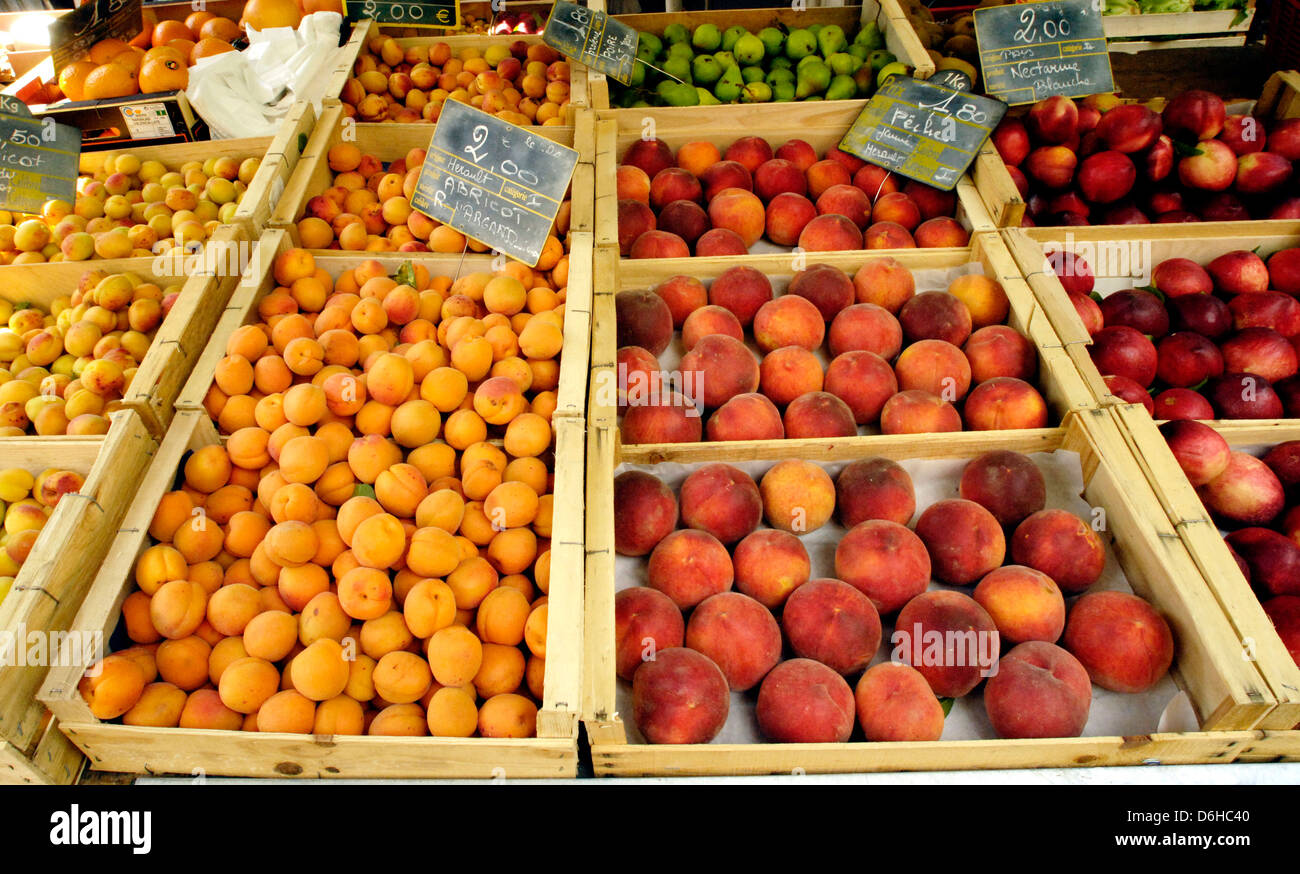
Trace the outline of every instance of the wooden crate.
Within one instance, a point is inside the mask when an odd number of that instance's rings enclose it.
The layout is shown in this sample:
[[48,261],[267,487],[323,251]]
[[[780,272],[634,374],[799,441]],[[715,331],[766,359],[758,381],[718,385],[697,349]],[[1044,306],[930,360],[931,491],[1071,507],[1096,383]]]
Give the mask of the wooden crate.
[[648,461],[628,454],[612,429],[602,428],[591,436],[588,463],[588,568],[584,715],[597,776],[714,775],[1010,768],[1232,762],[1246,746],[1264,737],[1258,728],[1277,704],[1255,667],[1241,658],[1240,643],[1142,477],[1113,420],[1103,411],[1095,410],[1075,416],[1046,435],[944,435],[879,437],[864,443],[793,441],[758,452],[717,443],[709,455],[664,450],[654,462],[737,461],[797,458],[825,463],[877,455],[898,459],[973,458],[993,448],[1032,452],[1061,448],[1080,453],[1087,502],[1106,511],[1109,543],[1135,592],[1150,601],[1168,618],[1176,640],[1175,678],[1192,702],[1203,731],[1043,740],[970,740],[904,743],[651,745],[631,743],[616,704],[617,682],[614,666],[614,619],[613,474],[619,464]]
[[[328,164],[328,152],[333,146],[345,141],[353,142],[363,153],[372,155],[386,163],[402,158],[413,148],[427,149],[433,137],[433,126],[420,124],[410,125],[353,123],[338,106],[324,110],[294,172],[269,221],[269,227],[284,228],[297,240],[297,221],[304,217],[307,204],[311,197],[324,193],[335,177]],[[531,128],[530,132],[578,150],[579,158],[571,186],[570,233],[591,231],[594,225],[594,167],[595,155],[594,128],[587,112],[578,112],[579,122],[575,127],[557,126]],[[404,253],[415,259],[431,257],[429,253]],[[491,260],[491,255],[477,255],[471,251],[468,258]]]
[[[1148,271],[1167,258],[1186,257],[1204,264],[1225,253],[1236,250],[1255,250],[1264,258],[1279,250],[1300,245],[1300,220],[1261,222],[1192,223],[1058,228],[1007,228],[1000,232],[1038,302],[1048,318],[1094,398],[1101,404],[1124,403],[1110,393],[1087,350],[1092,340],[1046,258],[1045,251],[1050,248],[1097,252],[1097,258],[1084,257],[1104,277],[1104,265],[1132,264],[1139,257]],[[1143,284],[1135,278],[1133,284]]]
[[[91,437],[3,438],[0,442],[0,457],[4,466],[24,467],[36,474],[52,466],[74,470],[86,477],[80,492],[62,497],[47,522],[7,596],[0,603],[0,632],[17,644],[34,632],[50,643],[49,635],[67,630],[99,563],[104,559],[141,476],[157,446],[138,416],[128,409],[112,413],[108,435]],[[47,667],[25,664],[15,656],[12,664],[0,664],[0,781],[72,783],[79,771],[79,756],[50,733],[50,715],[34,696]]]
[[[1179,466],[1151,418],[1139,405],[1119,405],[1110,407],[1156,495],[1208,585],[1243,642],[1242,653],[1254,662],[1278,701],[1278,707],[1262,727],[1273,729],[1300,729],[1300,668],[1290,656],[1232,555],[1220,531]],[[1300,424],[1293,420],[1261,422],[1215,422],[1211,424],[1235,450],[1258,446],[1268,447],[1284,441],[1300,439]],[[1289,732],[1295,743],[1292,751],[1300,756],[1300,731]]]
[[[700,24],[715,23],[723,30],[732,26],[741,26],[755,33],[765,27],[782,25],[791,29],[817,24],[840,25],[850,38],[862,22],[876,21],[885,39],[885,46],[897,59],[913,69],[915,78],[927,78],[935,73],[935,64],[911,26],[897,0],[864,0],[863,5],[787,6],[772,8],[705,10],[619,15],[613,17],[637,30],[661,36],[668,24],[679,23],[691,31]],[[720,118],[744,118],[756,105],[732,105],[689,107],[708,125]],[[610,110],[608,81],[604,74],[589,72],[592,108]],[[619,111],[640,113],[640,108]],[[856,103],[860,106],[866,101],[841,101]]]
[[[984,274],[1000,281],[1010,301],[1010,313],[1006,323],[1033,342],[1039,353],[1038,388],[1048,404],[1051,422],[1060,423],[1076,412],[1096,408],[1095,403],[996,232],[977,234],[968,249],[903,250],[889,253],[910,269],[957,268],[971,263],[978,264]],[[726,257],[689,259],[617,260],[617,250],[603,247],[597,251],[595,274],[610,278],[594,301],[591,403],[588,415],[592,426],[616,426],[617,410],[608,387],[616,384],[616,340],[614,296],[617,291],[653,287],[669,277],[686,272],[707,283],[740,262],[764,272],[772,282],[776,293],[782,293],[796,270],[789,255],[750,256],[742,260]],[[649,444],[624,447],[623,457],[650,461],[669,451],[678,457],[712,452],[718,445],[743,446],[750,452],[800,441],[778,440],[736,444]],[[837,252],[807,258],[807,265],[825,263],[852,274],[866,261],[879,256],[879,252]],[[866,444],[876,438],[864,437],[808,441],[815,444]],[[1011,439],[1024,435],[1021,431],[997,432]],[[1036,429],[1039,440],[1047,440],[1050,429]]]
[[1136,53],[1156,49],[1185,48],[1200,48],[1216,46],[1240,46],[1245,44],[1255,13],[1256,0],[1248,0],[1245,10],[1197,11],[1182,13],[1144,13],[1136,15],[1113,15],[1102,17],[1110,52]]
[[[324,107],[339,105],[341,92],[348,79],[353,75],[354,64],[370,41],[380,36],[393,36],[401,47],[407,48],[418,45],[429,45],[445,41],[454,51],[466,46],[481,49],[496,45],[510,45],[519,40],[530,45],[543,43],[541,35],[515,34],[490,35],[482,34],[446,34],[438,30],[405,28],[378,24],[367,18],[357,22],[339,63],[330,75],[323,102]],[[570,102],[575,110],[592,107],[588,69],[577,61],[570,58]]]
[[[536,739],[468,739],[317,736],[171,728],[141,728],[99,721],[91,714],[76,688],[86,664],[51,668],[38,695],[59,718],[59,728],[87,755],[91,769],[143,774],[191,774],[197,769],[212,776],[340,778],[534,778],[575,776],[577,763],[577,728],[581,634],[583,544],[580,514],[556,514],[552,543],[553,550],[545,698],[538,714]],[[211,420],[201,411],[179,412],[146,473],[71,628],[86,634],[100,631],[107,639],[118,626],[122,602],[135,588],[133,569],[137,556],[152,544],[147,529],[162,495],[173,488],[187,452],[221,440]],[[557,425],[556,504],[567,507],[580,506],[583,499],[582,472],[583,429],[580,421],[564,420]]]
[[[1020,227],[1025,214],[1026,205],[996,150],[990,142],[986,142],[973,172],[978,190],[990,215],[994,217],[999,227]],[[1300,74],[1295,71],[1275,72],[1266,83],[1251,112],[1256,118],[1278,120],[1300,116]],[[1236,229],[1248,229],[1261,235],[1278,232],[1273,228],[1286,226],[1290,220],[1261,220],[1200,222],[1196,223],[1201,233],[1231,233]],[[1101,228],[1113,236],[1124,237],[1135,225],[1093,225],[1092,228]],[[1054,231],[1061,233],[1070,228],[1061,226],[1027,228],[1032,232]],[[1164,98],[1143,102],[1158,112],[1163,108]],[[1012,114],[1026,112],[1029,107],[1017,107]],[[1158,16],[1132,16],[1137,18]]]
[[[664,141],[674,152],[688,141],[709,141],[723,150],[742,137],[756,135],[767,139],[774,149],[789,139],[804,139],[822,156],[832,147],[837,147],[867,101],[817,101],[789,104],[745,105],[745,115],[710,116],[708,124],[701,124],[696,107],[663,107],[604,111],[596,114],[596,245],[619,247],[616,170],[628,148],[641,138],[654,137]],[[957,206],[955,217],[971,234],[996,228],[972,180],[967,174],[956,184]],[[750,252],[791,251],[763,238]]]

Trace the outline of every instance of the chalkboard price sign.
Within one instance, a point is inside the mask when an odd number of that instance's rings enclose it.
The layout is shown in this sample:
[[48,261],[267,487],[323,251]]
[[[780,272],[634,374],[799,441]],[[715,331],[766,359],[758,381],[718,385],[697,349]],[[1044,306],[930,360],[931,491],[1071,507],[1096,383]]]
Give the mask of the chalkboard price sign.
[[636,30],[610,18],[605,12],[592,10],[561,0],[554,5],[543,34],[543,41],[566,56],[579,61],[592,70],[605,74],[624,84],[629,84],[636,59],[638,35]]
[[841,142],[839,148],[866,161],[943,190],[952,190],[974,159],[979,149],[1006,112],[1008,106],[1000,101],[896,74],[879,87]]
[[350,22],[369,18],[380,24],[398,24],[409,27],[450,28],[458,27],[461,23],[459,0],[445,0],[441,2],[425,2],[421,0],[344,0],[344,15]]
[[448,99],[442,108],[412,199],[413,208],[492,248],[533,266],[537,264],[577,164],[577,151],[456,101]]
[[82,138],[80,130],[72,126],[56,124],[51,118],[35,119],[24,104],[8,95],[0,98],[0,209],[24,213],[39,213],[47,200],[58,199],[72,203],[75,198]]
[[83,58],[94,44],[104,39],[113,38],[129,41],[143,30],[141,0],[95,0],[86,5],[72,10],[50,22],[48,27],[53,65],[56,73],[68,64]]
[[1075,97],[1114,91],[1114,85],[1099,0],[1047,0],[1042,2],[976,9],[974,18],[985,92],[1014,105],[1030,103],[1052,96]]

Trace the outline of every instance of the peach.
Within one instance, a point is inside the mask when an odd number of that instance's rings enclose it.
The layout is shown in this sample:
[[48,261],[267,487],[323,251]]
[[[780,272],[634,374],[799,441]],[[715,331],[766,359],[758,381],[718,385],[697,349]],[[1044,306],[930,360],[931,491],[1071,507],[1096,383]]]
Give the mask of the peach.
[[880,413],[880,426],[883,434],[936,433],[962,430],[963,424],[961,417],[953,405],[939,397],[920,390],[901,391],[888,399]]
[[842,675],[857,674],[868,665],[880,644],[882,629],[879,615],[871,600],[852,585],[833,579],[817,579],[800,586],[789,597],[782,612],[781,627],[797,657],[812,659],[826,665]]
[[808,581],[811,571],[811,563],[807,552],[799,538],[787,532],[763,529],[749,534],[736,545],[733,555],[736,589],[770,609],[779,608],[794,590]]
[[977,384],[999,377],[1009,377],[1025,380],[1032,380],[1037,370],[1037,353],[1033,343],[1010,327],[1003,325],[990,325],[974,331],[962,349],[970,365],[972,381]]
[[693,349],[700,339],[711,334],[722,334],[740,341],[744,341],[744,331],[737,316],[730,309],[720,305],[710,304],[692,312],[685,318],[681,327],[683,345],[687,351]]
[[736,161],[723,160],[712,164],[700,174],[699,179],[703,187],[706,202],[710,202],[722,191],[733,188],[753,191],[752,175],[748,168]]
[[811,220],[804,228],[798,238],[797,245],[808,251],[858,250],[863,248],[863,237],[860,227],[850,219],[836,213],[824,213]]
[[1300,666],[1300,597],[1293,595],[1282,595],[1265,600],[1262,604],[1264,611],[1274,626],[1294,661]]
[[721,669],[703,654],[683,647],[674,647],[656,652],[654,660],[647,660],[637,668],[633,678],[633,718],[638,729],[649,743],[708,743],[720,733],[727,720],[730,696],[726,678]]
[[876,199],[870,215],[872,220],[876,222],[885,221],[892,222],[901,226],[910,232],[916,230],[922,219],[920,208],[910,196],[900,191],[881,195]]
[[787,459],[777,463],[765,473],[760,484],[764,516],[773,528],[799,534],[818,529],[829,520],[834,511],[835,491],[829,475],[818,465],[798,459]]
[[825,391],[807,393],[797,398],[788,405],[783,418],[786,436],[795,439],[825,437],[847,437],[856,436],[857,430],[854,414],[849,405],[835,395]]
[[703,283],[693,276],[679,275],[669,278],[655,287],[654,292],[665,301],[671,314],[674,327],[680,329],[689,315],[696,310],[708,306],[708,293]]
[[726,160],[738,162],[745,166],[752,174],[764,163],[772,159],[774,154],[770,144],[759,136],[747,136],[735,140],[725,151],[722,157]]
[[710,166],[722,159],[721,153],[717,146],[707,141],[696,141],[687,143],[678,148],[676,156],[677,166],[690,172],[697,176]]
[[895,317],[883,307],[869,303],[859,303],[847,307],[834,317],[828,332],[828,346],[832,356],[838,356],[850,351],[860,350],[874,353],[887,361],[893,360],[902,348],[902,329]]
[[1000,524],[1007,527],[1017,526],[1027,517],[1043,509],[1046,499],[1045,482],[1042,472],[1028,457],[1016,452],[1004,450],[995,450],[984,454],[968,463],[963,472],[959,487],[961,497],[979,504],[989,511]]
[[647,569],[647,577],[649,585],[669,596],[680,609],[687,609],[695,606],[711,595],[729,590],[732,586],[734,574],[731,558],[722,543],[706,532],[688,529],[674,531],[661,540],[651,553]]
[[795,164],[801,171],[805,171],[818,160],[816,151],[808,142],[798,139],[791,139],[775,150],[774,157],[786,160]]
[[973,583],[1002,564],[1006,551],[1006,539],[996,518],[980,504],[963,499],[946,499],[930,505],[921,515],[916,524],[916,533],[925,544],[931,559],[935,578],[952,585],[967,585]]
[[615,639],[616,669],[619,677],[630,681],[642,663],[652,661],[660,651],[682,646],[685,636],[685,624],[681,612],[668,596],[655,589],[646,587],[635,587],[619,591],[615,596]]
[[805,171],[808,193],[814,200],[818,198],[827,190],[836,185],[849,185],[852,181],[852,176],[842,164],[831,160],[823,160],[810,165]]
[[913,238],[918,248],[966,247],[970,240],[970,232],[955,219],[940,215],[923,221],[913,232]]
[[711,257],[744,255],[748,254],[748,248],[741,237],[733,231],[725,228],[714,228],[704,233],[695,243],[695,254],[699,257]]
[[852,184],[862,190],[870,198],[873,203],[883,195],[899,191],[900,187],[899,178],[890,171],[875,165],[865,164],[853,174]]
[[915,280],[907,267],[892,257],[874,257],[866,260],[855,274],[853,279],[857,302],[861,304],[875,304],[896,315],[915,294]]
[[756,343],[763,352],[770,352],[780,347],[799,346],[813,352],[821,346],[825,333],[825,321],[815,305],[804,297],[794,294],[786,294],[762,304],[755,314],[753,322],[753,331]]
[[616,174],[617,196],[619,200],[637,200],[648,205],[650,201],[650,190],[651,180],[641,168],[624,164],[617,167]]
[[724,189],[713,197],[709,202],[707,212],[713,227],[726,229],[735,232],[747,247],[751,247],[762,238],[766,225],[766,211],[762,201],[753,193],[740,189]]
[[1105,565],[1105,550],[1096,532],[1083,520],[1065,510],[1045,509],[1032,514],[1019,524],[1012,537],[1011,552],[1014,561],[1045,573],[1064,591],[1072,594],[1084,591],[1100,578]]
[[735,395],[754,392],[759,388],[759,363],[752,352],[740,341],[728,336],[715,334],[702,337],[681,360],[679,368],[683,375],[689,374],[702,389],[702,397],[705,407],[718,408]]
[[780,414],[769,397],[758,393],[744,393],[732,397],[710,416],[706,425],[706,438],[710,441],[775,440],[784,438],[784,426]]
[[924,292],[910,298],[899,310],[898,318],[905,337],[910,342],[926,339],[943,340],[956,346],[962,346],[970,336],[973,325],[971,313],[958,298],[943,292]]
[[786,294],[807,298],[817,309],[823,321],[832,322],[840,312],[852,305],[855,299],[855,289],[851,279],[845,272],[834,266],[825,264],[817,264],[795,273]]
[[675,166],[675,159],[671,149],[664,141],[653,138],[639,139],[632,143],[624,154],[622,160],[623,164],[639,167],[652,179],[663,169]]
[[971,391],[964,406],[966,426],[971,430],[1025,429],[1045,427],[1048,420],[1046,402],[1034,387],[1025,381],[1011,377],[996,377],[982,383]]
[[908,665],[885,662],[869,668],[859,681],[855,691],[855,702],[858,721],[867,741],[936,741],[942,736],[945,711],[923,675]]
[[907,229],[896,222],[886,221],[877,221],[870,225],[863,234],[863,246],[867,249],[890,249],[913,248],[917,247],[915,239]]
[[803,171],[791,161],[775,157],[762,164],[753,171],[753,191],[766,203],[782,193],[806,194],[807,184]]
[[656,216],[649,205],[638,200],[619,200],[617,207],[617,216],[620,256],[629,257],[637,240],[646,233],[656,230],[657,226]]
[[1063,594],[1051,577],[1039,571],[1020,565],[1008,565],[993,570],[982,579],[971,595],[992,617],[1001,637],[1013,644],[1034,640],[1055,643],[1060,637],[1065,626],[1066,611]]
[[[750,325],[760,307],[773,298],[772,286],[767,277],[755,268],[741,265],[730,268],[715,279],[709,287],[709,305],[719,306],[731,312],[744,328]],[[696,344],[687,344],[692,348]]]
[[883,520],[906,526],[915,512],[916,502],[912,481],[904,469],[894,461],[880,457],[855,460],[845,466],[836,479],[836,504],[839,521],[847,529],[852,529],[860,523],[871,520]]
[[894,660],[909,664],[923,675],[938,697],[961,697],[970,692],[982,679],[996,671],[999,648],[999,639],[995,624],[986,611],[969,596],[948,590],[935,590],[920,594],[907,603],[899,613],[891,641],[894,645]]
[[621,425],[622,441],[630,444],[643,443],[666,443],[699,442],[703,434],[703,425],[700,413],[689,400],[674,392],[662,394],[658,402],[629,407]]
[[897,392],[899,387],[893,370],[884,359],[870,351],[856,350],[844,352],[834,358],[827,370],[825,380],[825,390],[838,398],[848,406],[857,425],[871,424],[877,421],[886,402]]
[[658,356],[666,349],[673,336],[674,318],[669,306],[662,297],[652,291],[642,289],[619,292],[616,296],[616,332],[618,347],[635,346],[646,349],[653,355]]
[[614,507],[615,551],[623,555],[637,556],[648,554],[660,540],[676,528],[678,517],[678,502],[671,489],[655,476],[640,471],[626,471],[614,479]]
[[778,194],[769,201],[765,213],[765,231],[768,238],[779,246],[792,246],[796,245],[805,227],[819,214],[816,205],[801,193],[784,192]]
[[1077,737],[1082,734],[1087,722],[1091,699],[1091,685],[1088,673],[1078,659],[1065,650],[1049,642],[1035,640],[1018,644],[999,660],[997,673],[990,677],[984,692],[984,704],[990,721],[999,738]]
[[724,544],[735,543],[755,529],[762,517],[765,505],[759,487],[749,475],[737,468],[723,463],[711,463],[699,468],[687,476],[679,489],[681,521],[688,528],[706,532]]
[[821,215],[835,214],[847,218],[861,231],[867,227],[873,215],[873,208],[870,198],[860,189],[852,185],[839,184],[829,187],[816,198],[817,211]]
[[657,230],[676,235],[689,247],[694,247],[701,236],[712,228],[707,214],[699,204],[693,201],[682,199],[669,202],[659,213]]
[[1269,529],[1254,527],[1248,527],[1233,532],[1225,538],[1230,549],[1243,573],[1259,592],[1272,595],[1300,594],[1300,546],[1290,537]]
[[664,206],[674,201],[681,200],[696,202],[703,199],[703,190],[698,179],[688,171],[675,167],[663,169],[653,177],[650,188],[650,205],[656,210],[662,210]]
[[767,676],[760,687],[756,704],[756,713],[759,729],[769,741],[783,743],[845,743],[849,738],[853,728],[855,711],[853,692],[844,679],[831,668],[810,659],[796,658],[777,665]]
[[903,390],[921,390],[938,396],[954,404],[965,396],[971,384],[971,373],[968,360],[960,349],[945,340],[918,340],[904,349],[896,361],[894,369],[897,376],[899,388]]
[[780,661],[782,644],[781,630],[769,610],[757,601],[739,592],[722,592],[706,599],[695,608],[686,627],[685,638],[686,646],[709,657],[722,671],[731,690],[743,691],[753,687]]
[[1094,683],[1112,691],[1137,693],[1151,688],[1167,674],[1174,655],[1174,641],[1168,623],[1149,603],[1135,595],[1114,591],[1088,593],[1079,598],[1070,609],[1062,642],[1065,648],[1081,662]]
[[679,235],[663,230],[649,230],[637,237],[629,250],[628,257],[632,259],[681,258],[691,257],[688,243]]
[[870,599],[882,615],[892,614],[926,589],[931,577],[931,560],[923,542],[915,533],[901,524],[884,520],[868,520],[852,527],[835,548],[835,576],[855,587]]

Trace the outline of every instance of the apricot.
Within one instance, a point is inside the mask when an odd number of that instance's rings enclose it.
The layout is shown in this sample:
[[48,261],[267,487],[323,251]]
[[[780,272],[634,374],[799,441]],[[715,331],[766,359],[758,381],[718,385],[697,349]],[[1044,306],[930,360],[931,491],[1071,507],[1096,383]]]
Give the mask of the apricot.
[[316,701],[324,701],[342,694],[348,683],[351,670],[343,647],[338,641],[328,638],[322,638],[314,641],[294,657],[288,667],[289,679],[294,689],[307,698]]
[[218,689],[222,703],[235,712],[245,714],[256,713],[265,701],[279,690],[280,676],[274,665],[265,660],[249,656],[235,661],[222,672]]

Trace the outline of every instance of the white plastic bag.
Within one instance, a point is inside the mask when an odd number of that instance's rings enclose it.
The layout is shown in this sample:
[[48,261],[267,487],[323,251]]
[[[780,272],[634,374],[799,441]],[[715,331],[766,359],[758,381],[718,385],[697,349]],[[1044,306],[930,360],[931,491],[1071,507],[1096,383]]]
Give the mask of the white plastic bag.
[[213,139],[273,136],[284,116],[297,100],[310,100],[319,113],[329,75],[343,59],[338,45],[343,16],[335,12],[318,12],[304,17],[298,28],[270,28],[262,32],[248,28],[249,47],[241,52],[227,52],[201,59],[190,71],[186,97],[208,125]]

